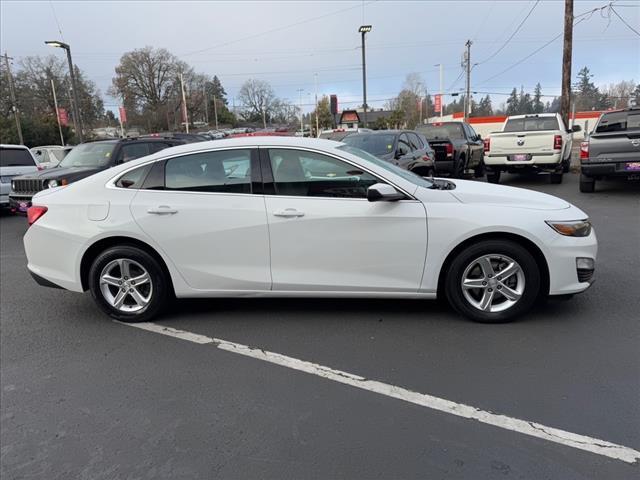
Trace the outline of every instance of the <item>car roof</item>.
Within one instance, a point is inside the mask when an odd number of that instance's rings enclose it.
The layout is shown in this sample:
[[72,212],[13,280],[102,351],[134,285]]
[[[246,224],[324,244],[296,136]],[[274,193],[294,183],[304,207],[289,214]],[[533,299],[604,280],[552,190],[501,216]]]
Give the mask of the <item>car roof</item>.
[[395,135],[408,132],[415,133],[410,130],[374,130],[370,131],[353,132],[350,136],[356,136],[377,135],[388,134]]
[[538,114],[534,114],[512,115],[508,117],[507,116],[507,120],[512,119],[535,118],[544,118],[555,117],[558,115],[555,113],[540,113]]
[[24,145],[10,144],[0,144],[0,148],[15,149],[24,149],[29,150],[29,148]]

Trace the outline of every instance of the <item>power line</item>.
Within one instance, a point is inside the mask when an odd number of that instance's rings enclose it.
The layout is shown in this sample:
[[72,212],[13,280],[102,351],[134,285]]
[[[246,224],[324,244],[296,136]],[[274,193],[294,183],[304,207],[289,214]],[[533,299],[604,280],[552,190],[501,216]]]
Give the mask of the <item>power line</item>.
[[49,0],[50,5],[53,15],[55,21],[58,28],[59,33],[61,37],[62,41],[65,41],[63,33],[57,16],[55,10],[54,5],[52,0]]
[[515,30],[507,40],[503,43],[501,47],[497,50],[490,56],[484,60],[477,64],[482,64],[490,60],[495,57],[498,53],[504,49],[518,32],[527,20],[531,15],[541,0],[536,0],[535,2],[525,17],[520,23]]
[[614,13],[629,29],[639,36],[640,36],[640,32],[636,30],[630,25],[625,21],[623,17],[619,15],[613,7],[614,6],[610,6],[610,11]]
[[[222,43],[209,47],[181,54],[181,56],[188,56],[193,54],[205,52],[213,49],[222,47],[268,34],[273,33],[308,23],[340,13],[351,10],[356,8],[360,8],[360,5],[355,5],[339,10],[293,23],[268,30]],[[378,0],[371,0],[365,4],[373,3]]]

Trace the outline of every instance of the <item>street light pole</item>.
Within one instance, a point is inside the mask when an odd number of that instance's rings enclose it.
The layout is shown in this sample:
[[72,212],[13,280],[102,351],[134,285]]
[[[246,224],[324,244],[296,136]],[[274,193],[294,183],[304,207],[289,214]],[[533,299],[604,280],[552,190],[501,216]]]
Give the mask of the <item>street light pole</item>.
[[365,35],[372,30],[372,25],[363,25],[359,27],[359,32],[361,33],[362,45],[362,64],[363,86],[363,126],[366,127],[367,125],[367,107],[366,84],[366,62],[365,39]]
[[301,135],[304,136],[303,116],[302,107],[302,93],[305,89],[298,89],[299,96],[300,114],[300,127]]
[[316,138],[318,138],[320,134],[319,130],[319,126],[318,105],[318,75],[319,74],[315,73],[315,112],[316,134]]
[[80,114],[78,92],[72,58],[69,44],[58,41],[45,41],[45,44],[53,47],[62,48],[66,51],[72,87],[74,103],[73,104],[73,108],[74,118],[76,118],[78,127],[76,132],[79,142],[83,144],[83,123]]
[[15,119],[17,132],[20,144],[24,145],[22,130],[20,119],[20,113],[18,108],[17,103],[13,81],[13,79],[10,67],[9,58],[5,50],[4,56],[7,72],[8,82],[13,111]]

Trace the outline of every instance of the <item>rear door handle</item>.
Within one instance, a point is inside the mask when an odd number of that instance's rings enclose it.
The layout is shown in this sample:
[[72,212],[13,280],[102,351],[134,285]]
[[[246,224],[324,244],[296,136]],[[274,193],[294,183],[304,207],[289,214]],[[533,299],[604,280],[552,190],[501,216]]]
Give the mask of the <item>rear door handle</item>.
[[304,216],[304,212],[302,212],[293,208],[286,208],[288,209],[283,209],[273,212],[274,217],[275,216],[284,217],[300,217]]
[[156,207],[152,207],[147,210],[147,213],[161,215],[174,214],[178,212],[178,210],[165,205],[163,205]]

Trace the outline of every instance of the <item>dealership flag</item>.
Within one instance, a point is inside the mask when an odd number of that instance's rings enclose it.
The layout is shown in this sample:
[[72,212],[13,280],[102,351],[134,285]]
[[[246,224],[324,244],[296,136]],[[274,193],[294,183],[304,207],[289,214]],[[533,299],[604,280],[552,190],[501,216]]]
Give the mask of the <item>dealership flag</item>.
[[65,108],[58,108],[58,118],[60,125],[64,126],[68,126],[68,114]]
[[119,114],[121,123],[126,123],[127,121],[126,111],[124,106],[120,106],[119,109]]
[[434,108],[436,112],[442,112],[442,95],[438,94],[437,93],[434,97]]

